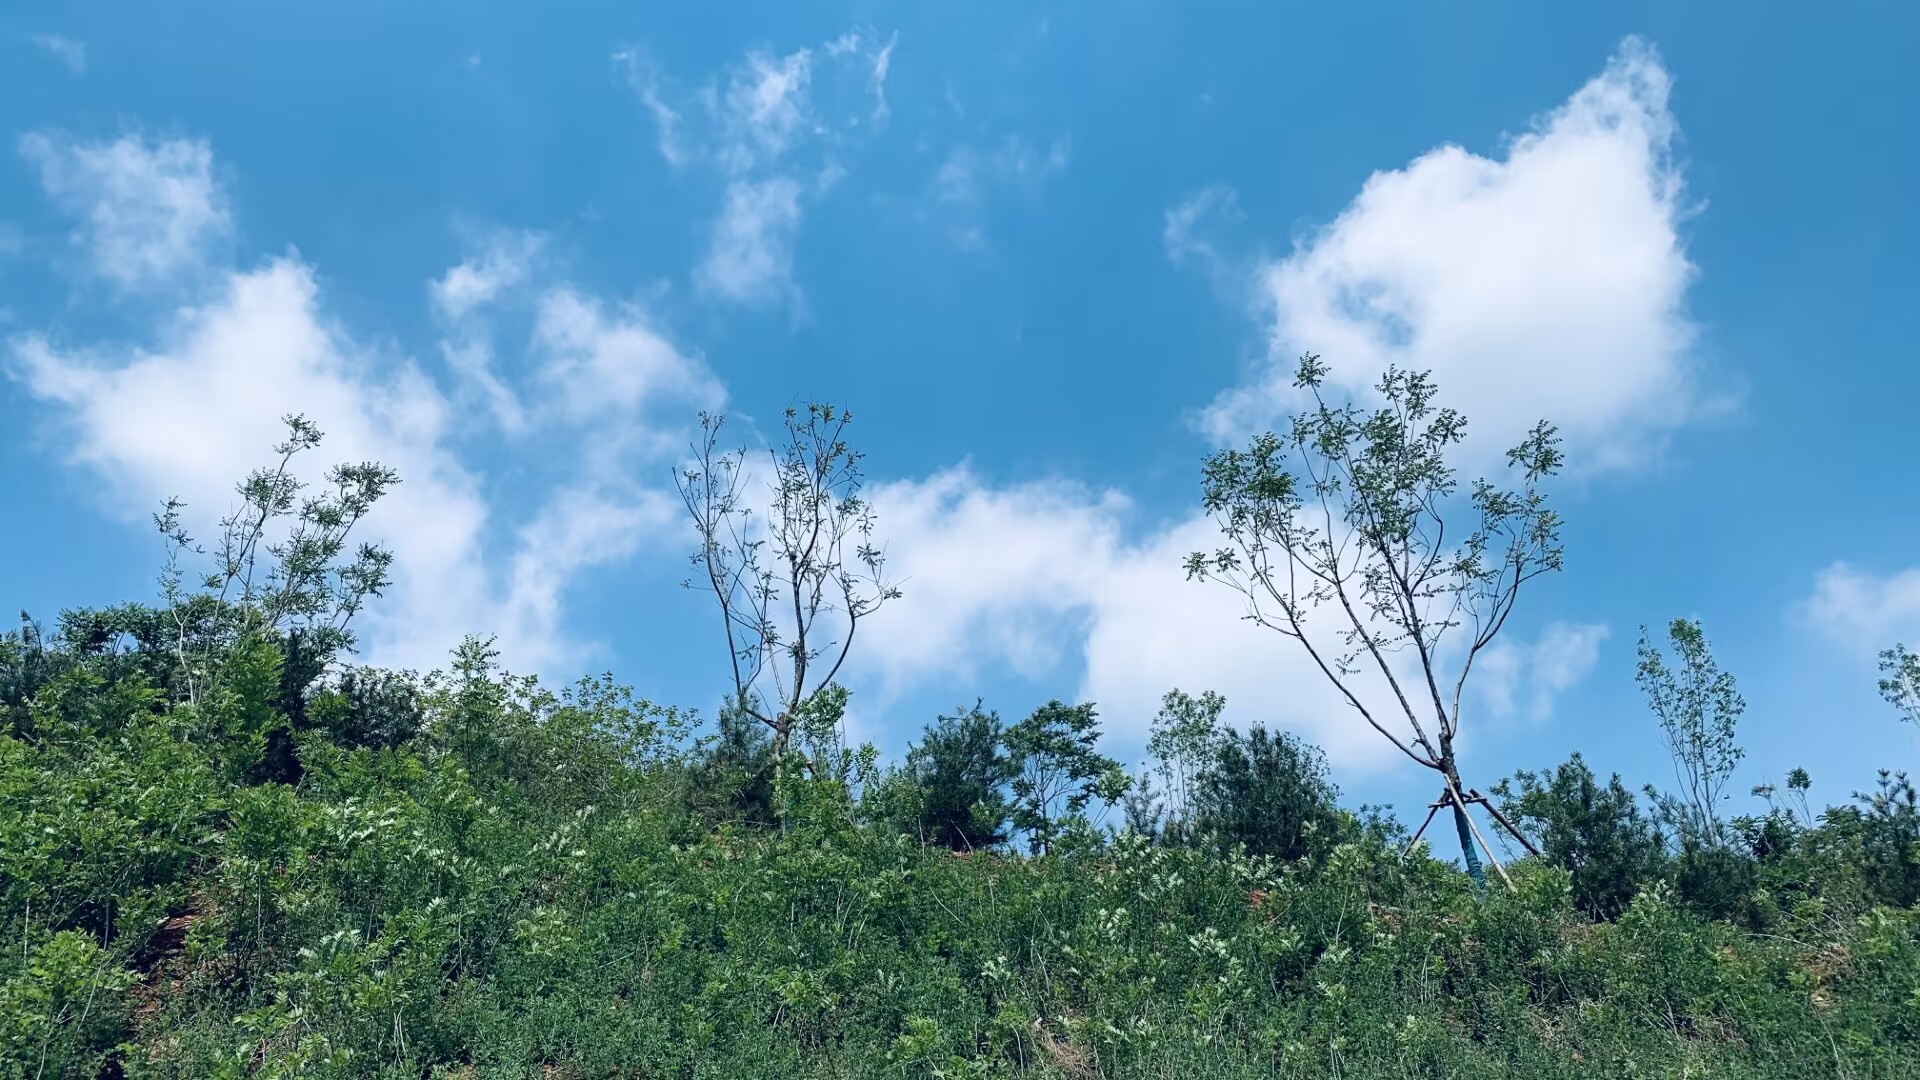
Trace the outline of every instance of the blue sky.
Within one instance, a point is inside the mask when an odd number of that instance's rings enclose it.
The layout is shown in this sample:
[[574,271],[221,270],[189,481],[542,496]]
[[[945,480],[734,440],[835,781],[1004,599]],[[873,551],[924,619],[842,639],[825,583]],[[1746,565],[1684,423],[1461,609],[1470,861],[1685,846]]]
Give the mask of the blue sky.
[[556,679],[609,668],[656,700],[711,709],[725,662],[705,600],[677,588],[688,547],[668,481],[696,409],[723,407],[746,435],[809,397],[849,404],[904,597],[876,618],[850,669],[856,732],[895,752],[936,712],[979,695],[1010,718],[1055,695],[1098,701],[1120,752],[1132,754],[1165,688],[1224,691],[1232,722],[1284,724],[1327,747],[1355,799],[1423,803],[1429,782],[1355,724],[1284,642],[1235,621],[1231,597],[1181,579],[1178,556],[1209,539],[1196,499],[1204,454],[1283,415],[1289,399],[1274,374],[1304,348],[1326,354],[1341,386],[1360,385],[1387,361],[1430,368],[1475,426],[1461,464],[1476,472],[1508,436],[1542,415],[1563,425],[1574,467],[1554,491],[1567,521],[1568,569],[1528,595],[1465,720],[1470,783],[1582,753],[1638,783],[1668,776],[1656,732],[1631,680],[1637,626],[1697,615],[1748,698],[1741,789],[1805,764],[1829,801],[1868,784],[1876,767],[1920,765],[1920,745],[1873,692],[1875,652],[1920,636],[1920,509],[1914,471],[1916,261],[1920,20],[1898,3],[1832,5],[1816,14],[1747,5],[1413,5],[1034,4],[566,5],[564,11],[348,2],[294,8],[13,4],[0,17],[0,472],[13,527],[0,531],[3,600],[36,613],[149,595],[161,553],[145,517],[169,493],[212,515],[292,408],[318,420],[334,455],[394,463],[405,481],[374,525],[399,553],[402,581],[362,626],[369,659],[427,667],[468,631],[496,633],[513,664]]

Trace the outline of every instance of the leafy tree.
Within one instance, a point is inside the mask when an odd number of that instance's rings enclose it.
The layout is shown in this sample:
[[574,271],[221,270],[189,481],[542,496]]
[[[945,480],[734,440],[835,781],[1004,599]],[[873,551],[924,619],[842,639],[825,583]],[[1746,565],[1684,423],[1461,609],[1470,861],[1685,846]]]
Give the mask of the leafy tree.
[[1032,851],[1046,851],[1069,816],[1082,814],[1093,800],[1110,801],[1119,797],[1130,782],[1116,761],[1097,752],[1100,730],[1094,706],[1090,703],[1068,706],[1056,698],[1007,729],[1003,737],[1011,768],[1012,820],[1015,827],[1027,833]]
[[416,680],[408,674],[362,667],[343,670],[334,682],[315,693],[305,706],[306,725],[324,734],[331,743],[349,749],[393,749],[405,744],[419,733],[423,720],[420,690]]
[[766,826],[777,824],[774,790],[775,761],[770,738],[765,726],[737,707],[725,707],[716,716],[716,738],[706,751],[696,792],[705,800],[711,800],[722,815],[749,825]]
[[1920,657],[1901,643],[1881,653],[1879,666],[1884,675],[1878,684],[1881,694],[1901,715],[1904,720],[1920,727]]
[[1603,787],[1578,752],[1548,773],[1520,772],[1492,787],[1505,812],[1523,826],[1539,846],[1543,860],[1568,872],[1574,904],[1597,918],[1612,919],[1623,913],[1641,887],[1657,879],[1662,870],[1665,841],[1654,821],[1642,813],[1633,793],[1615,773]]
[[750,476],[746,450],[720,451],[718,441],[724,417],[703,412],[692,463],[675,480],[701,545],[690,558],[699,575],[683,584],[711,591],[723,619],[736,707],[770,729],[775,754],[787,753],[805,704],[830,686],[847,658],[859,623],[901,592],[884,577],[885,552],[872,543],[873,513],[861,495],[860,455],[844,439],[853,414],[829,404],[808,404],[804,410],[786,409],[784,443],[769,449],[768,502],[759,517],[744,488]]
[[1165,813],[1161,793],[1155,788],[1153,780],[1154,770],[1143,768],[1137,772],[1121,800],[1123,830],[1153,840],[1161,837]]
[[1304,858],[1334,838],[1338,823],[1336,787],[1330,782],[1323,752],[1290,733],[1273,734],[1256,725],[1244,736],[1230,728],[1215,740],[1212,759],[1196,778],[1193,809],[1196,832],[1225,846],[1243,843],[1249,852],[1289,860]]
[[1732,774],[1744,754],[1735,737],[1736,724],[1745,707],[1732,675],[1718,668],[1698,620],[1675,619],[1668,628],[1677,667],[1670,667],[1660,651],[1648,641],[1644,626],[1639,643],[1637,679],[1659,723],[1672,759],[1679,792],[1663,796],[1648,790],[1683,842],[1712,848],[1723,844],[1727,835],[1720,811]]
[[1859,808],[1846,808],[1860,836],[1863,855],[1861,863],[1871,894],[1881,903],[1905,910],[1920,902],[1920,793],[1905,773],[1880,769],[1876,791],[1854,795]]
[[1814,824],[1813,815],[1808,802],[1808,796],[1812,783],[1810,775],[1804,768],[1795,767],[1788,772],[1784,785],[1784,795],[1772,784],[1756,785],[1752,790],[1753,795],[1767,802],[1771,813],[1784,816],[1800,828],[1811,828]]
[[220,536],[207,567],[191,585],[185,561],[209,554],[188,535],[181,514],[186,504],[170,498],[153,521],[170,545],[161,587],[173,628],[171,646],[188,702],[196,702],[218,683],[224,643],[249,635],[271,640],[297,634],[307,652],[324,659],[352,649],[351,621],[369,597],[378,597],[389,582],[392,552],[375,542],[349,547],[355,529],[400,478],[394,470],[375,462],[332,466],[318,494],[306,495],[309,486],[295,475],[294,460],[320,445],[324,433],[302,415],[284,417],[289,435],[275,447],[276,464],[256,470],[236,487],[241,504],[220,522]]
[[951,716],[941,716],[925,730],[920,744],[910,747],[905,764],[920,792],[920,834],[929,841],[959,852],[997,845],[1008,839],[1007,825],[1011,809],[1005,790],[1015,774],[1013,764],[1004,750],[1002,723],[996,713],[984,709],[978,700],[973,707]]
[[1162,706],[1152,721],[1148,745],[1164,789],[1164,829],[1170,837],[1181,838],[1191,831],[1191,809],[1189,805],[1197,778],[1212,762],[1219,737],[1219,719],[1225,707],[1225,698],[1213,691],[1205,691],[1196,698],[1175,687],[1164,696]]
[[[1310,393],[1314,405],[1295,414],[1286,434],[1260,434],[1245,449],[1216,453],[1204,467],[1203,504],[1231,543],[1211,553],[1195,552],[1185,561],[1189,578],[1219,580],[1247,597],[1248,619],[1296,641],[1360,717],[1411,760],[1442,775],[1467,871],[1482,879],[1455,755],[1464,688],[1477,659],[1504,627],[1526,582],[1561,568],[1560,520],[1539,489],[1563,464],[1554,427],[1542,421],[1506,457],[1521,479],[1513,491],[1477,480],[1463,508],[1472,525],[1462,538],[1447,520],[1456,516],[1460,481],[1447,453],[1464,438],[1466,419],[1453,409],[1435,407],[1436,386],[1428,374],[1389,368],[1376,386],[1382,404],[1370,412],[1353,403],[1331,404],[1322,390],[1330,368],[1310,353],[1299,362],[1294,385]],[[1361,682],[1364,672],[1382,682],[1385,693],[1371,696]],[[1332,640],[1309,632],[1322,617],[1335,628]],[[1458,648],[1448,644],[1455,628],[1465,631]]]

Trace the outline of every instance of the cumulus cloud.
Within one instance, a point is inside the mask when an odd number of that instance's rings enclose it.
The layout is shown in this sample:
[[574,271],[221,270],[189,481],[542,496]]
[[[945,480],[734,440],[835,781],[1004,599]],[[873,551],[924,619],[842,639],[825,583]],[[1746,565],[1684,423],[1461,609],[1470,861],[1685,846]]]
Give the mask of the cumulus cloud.
[[[402,481],[365,522],[365,536],[386,542],[395,553],[395,585],[362,616],[363,653],[373,662],[414,667],[437,666],[466,633],[495,634],[508,661],[521,670],[569,675],[594,646],[567,633],[564,596],[584,572],[665,539],[678,523],[666,492],[631,481],[634,466],[663,468],[684,440],[681,411],[719,404],[724,395],[698,356],[681,351],[640,305],[612,302],[544,278],[538,236],[502,233],[426,287],[427,297],[451,334],[443,345],[458,372],[483,380],[550,456],[571,460],[563,475],[535,485],[510,507],[490,497],[488,478],[459,455],[471,445],[457,428],[460,405],[431,374],[409,360],[367,345],[329,318],[312,268],[293,253],[248,270],[208,261],[195,304],[181,308],[137,341],[75,346],[34,332],[8,340],[6,372],[49,407],[71,464],[100,478],[108,509],[138,522],[169,495],[186,499],[192,531],[206,536],[237,501],[232,486],[283,437],[282,416],[301,412],[327,434],[303,476],[313,482],[333,461],[378,461],[397,469]],[[514,373],[493,372],[490,308],[523,302],[535,315]],[[210,174],[202,143],[199,147],[196,172]],[[77,210],[91,222],[90,202]]]
[[[1208,419],[1222,439],[1274,421],[1296,404],[1290,385],[1292,358],[1309,349],[1328,358],[1336,388],[1361,394],[1387,364],[1434,369],[1448,399],[1474,420],[1468,457],[1502,448],[1543,416],[1560,422],[1570,446],[1599,467],[1625,464],[1706,405],[1688,363],[1693,331],[1683,309],[1692,270],[1676,230],[1684,213],[1667,74],[1651,49],[1630,40],[1598,76],[1509,145],[1498,160],[1446,146],[1369,180],[1346,211],[1283,258],[1254,265],[1251,275],[1272,331],[1272,358],[1251,383],[1220,396]],[[1219,544],[1214,524],[1197,515],[1140,532],[1123,497],[1046,483],[993,488],[962,469],[874,493],[895,564],[909,579],[892,624],[863,654],[883,684],[963,674],[991,662],[1034,675],[1078,659],[1086,698],[1097,702],[1120,739],[1139,738],[1167,688],[1214,689],[1229,697],[1231,721],[1299,730],[1348,767],[1394,763],[1399,754],[1361,720],[1299,645],[1247,620],[1246,600],[1228,589],[1185,581],[1182,557]],[[1564,620],[1526,640],[1510,630],[1480,657],[1462,720],[1468,738],[1495,720],[1538,722],[1594,668],[1608,628]],[[1230,188],[1206,188],[1168,211],[1162,238],[1173,261],[1231,268],[1235,257],[1221,227],[1236,223],[1238,202]],[[942,199],[957,206],[978,199],[982,157],[950,155],[936,182]],[[1370,672],[1353,685],[1379,716],[1395,713],[1384,677]],[[1855,600],[1830,605],[1888,624],[1893,601],[1875,609]],[[1339,620],[1310,611],[1310,633],[1334,635]]]
[[193,277],[231,226],[226,196],[214,178],[212,149],[203,140],[169,139],[154,143],[135,133],[110,141],[89,142],[37,131],[21,138],[19,153],[38,168],[43,189],[55,203],[81,221],[71,241],[86,254],[89,270],[126,292],[178,285]]
[[[1221,586],[1187,581],[1181,565],[1188,552],[1218,546],[1218,529],[1204,516],[1178,520],[1130,538],[1134,508],[1123,495],[1060,482],[1038,482],[995,488],[963,466],[929,478],[881,485],[870,491],[893,570],[903,577],[905,594],[858,650],[857,675],[874,680],[883,695],[926,682],[962,682],[986,667],[1004,665],[1029,678],[1077,665],[1082,673],[1081,698],[1099,703],[1109,735],[1130,746],[1142,742],[1163,694],[1171,688],[1218,691],[1229,699],[1228,722],[1292,730],[1316,742],[1343,767],[1376,768],[1402,760],[1352,709],[1296,643],[1248,621],[1244,598]],[[1463,725],[1470,738],[1480,717],[1546,719],[1556,697],[1590,672],[1606,630],[1597,626],[1553,624],[1533,642],[1504,639],[1472,686],[1479,687]],[[1352,683],[1378,716],[1391,691],[1378,675],[1363,674]],[[1310,622],[1331,639],[1333,620],[1310,617]]]
[[1800,613],[1812,626],[1841,644],[1864,652],[1884,649],[1899,641],[1920,648],[1920,567],[1880,574],[1837,561],[1818,573],[1811,595],[1800,605]]
[[[395,542],[397,583],[393,594],[368,616],[373,656],[405,664],[436,663],[467,628],[487,626],[472,602],[481,595],[480,535],[488,513],[475,479],[438,445],[447,423],[445,401],[419,370],[380,373],[371,354],[322,321],[310,268],[285,258],[257,270],[234,275],[223,295],[184,313],[158,346],[65,351],[36,335],[14,342],[20,377],[34,394],[61,407],[71,432],[71,461],[107,479],[115,504],[136,519],[169,494],[185,498],[202,534],[236,502],[231,486],[281,438],[281,416],[304,412],[327,433],[322,453],[329,460],[377,460],[399,469],[404,484],[367,525]],[[316,460],[305,479],[319,478]]]
[[1682,175],[1673,150],[1678,128],[1669,108],[1670,77],[1651,47],[1629,39],[1601,73],[1491,159],[1449,144],[1429,151],[1402,168],[1376,173],[1335,221],[1300,241],[1289,256],[1261,264],[1254,274],[1270,334],[1270,357],[1249,383],[1220,396],[1207,416],[1211,433],[1227,439],[1267,425],[1293,404],[1292,363],[1301,352],[1319,352],[1331,366],[1334,387],[1360,394],[1388,364],[1434,370],[1446,402],[1464,411],[1481,454],[1505,448],[1542,417],[1560,425],[1577,469],[1628,465],[1660,445],[1662,435],[1707,407],[1688,359],[1695,330],[1685,313],[1685,291],[1695,272],[1681,243]]
[[901,689],[927,677],[966,677],[989,665],[1006,665],[1024,675],[1044,674],[1078,649],[1090,598],[1121,547],[1119,518],[1128,502],[1116,492],[1093,492],[1064,482],[1036,482],[1001,490],[990,489],[963,465],[920,480],[879,485],[868,492],[888,542],[889,572],[903,580],[907,596],[887,618],[886,628],[862,643],[862,656],[887,689]]
[[62,64],[74,76],[84,75],[87,69],[87,49],[83,41],[55,34],[37,34],[32,37],[33,44]]
[[823,44],[778,54],[754,49],[691,94],[680,94],[640,48],[623,49],[614,55],[656,126],[662,156],[673,168],[708,167],[721,181],[721,207],[709,230],[707,251],[693,276],[703,294],[728,302],[754,305],[793,304],[797,310],[804,299],[792,276],[794,246],[807,205],[825,194],[849,170],[844,159],[888,119],[885,88],[898,35],[882,39],[870,30],[854,30]]

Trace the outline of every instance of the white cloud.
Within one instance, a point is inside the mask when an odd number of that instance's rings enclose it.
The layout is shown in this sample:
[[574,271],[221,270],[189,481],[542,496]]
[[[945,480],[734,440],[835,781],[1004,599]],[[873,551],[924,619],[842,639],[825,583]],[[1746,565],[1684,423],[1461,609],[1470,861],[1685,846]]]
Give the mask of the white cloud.
[[1070,159],[1070,141],[1064,137],[1053,140],[1044,153],[1022,137],[1010,136],[989,152],[964,144],[954,146],[936,171],[933,184],[936,201],[946,208],[951,235],[956,245],[964,250],[985,251],[985,234],[980,218],[988,190],[1004,187],[1020,187],[1030,196],[1037,192],[1048,178],[1066,170]]
[[635,47],[613,54],[657,126],[661,155],[676,169],[702,163],[722,179],[722,206],[710,229],[708,252],[694,274],[696,284],[707,296],[744,304],[790,303],[798,312],[804,297],[791,277],[792,252],[807,204],[833,188],[849,171],[843,159],[870,132],[883,126],[889,112],[884,92],[898,35],[882,40],[873,31],[855,30],[820,45],[781,54],[752,50],[689,98],[677,98],[656,67]]
[[1800,605],[1800,612],[1814,627],[1840,643],[1859,650],[1876,652],[1899,642],[1920,648],[1920,567],[1880,575],[1838,561],[1818,573],[1811,596]]
[[430,284],[430,296],[437,310],[446,318],[458,320],[497,300],[503,292],[525,282],[531,274],[545,242],[541,234],[530,232],[500,233],[490,239],[479,254],[456,265]]
[[[1177,521],[1128,540],[1129,500],[1057,481],[993,488],[963,466],[926,479],[875,486],[871,494],[892,570],[904,577],[904,596],[880,616],[856,652],[856,677],[873,678],[883,699],[917,684],[963,682],[991,664],[1034,678],[1077,663],[1084,673],[1079,697],[1098,703],[1110,736],[1137,747],[1167,689],[1216,690],[1229,699],[1229,721],[1243,728],[1255,723],[1301,733],[1343,767],[1376,768],[1403,760],[1340,696],[1297,643],[1247,621],[1244,599],[1223,586],[1187,581],[1181,564],[1189,551],[1218,546],[1217,528],[1203,516]],[[1490,717],[1546,718],[1555,697],[1589,673],[1605,628],[1555,623],[1534,643],[1502,641],[1490,670],[1470,681]],[[1382,679],[1363,676],[1354,685],[1377,712],[1389,693]],[[1474,714],[1462,725],[1469,738],[1482,730]]]
[[1550,715],[1554,699],[1589,676],[1598,662],[1600,647],[1610,633],[1605,625],[1556,622],[1548,624],[1535,642],[1500,640],[1483,653],[1477,662],[1475,685],[1493,718],[1538,722]]
[[1207,418],[1214,434],[1227,439],[1268,424],[1293,403],[1292,364],[1300,352],[1317,352],[1330,364],[1335,388],[1361,393],[1388,364],[1434,370],[1444,399],[1471,419],[1478,454],[1505,448],[1542,417],[1559,424],[1577,469],[1627,464],[1659,448],[1664,434],[1705,407],[1688,362],[1695,331],[1684,310],[1685,291],[1694,274],[1676,229],[1683,216],[1681,172],[1672,152],[1677,126],[1667,104],[1671,79],[1651,48],[1630,38],[1601,74],[1511,143],[1500,160],[1478,156],[1456,146],[1437,147],[1400,169],[1376,173],[1335,221],[1256,273],[1263,307],[1271,319],[1269,361],[1252,383],[1221,396]]
[[803,48],[778,59],[759,52],[749,52],[743,64],[730,71],[723,97],[713,109],[721,123],[722,141],[718,154],[723,167],[737,174],[778,161],[814,124],[807,95],[813,69],[811,50]]
[[792,280],[792,247],[801,217],[799,184],[790,177],[776,176],[762,181],[734,180],[727,185],[722,210],[712,227],[707,254],[696,271],[696,282],[704,291],[735,302],[775,302],[799,296]]
[[873,124],[882,124],[889,118],[890,111],[885,92],[885,85],[890,73],[892,53],[898,39],[897,32],[890,36],[886,44],[873,53],[870,60],[869,90],[875,100],[871,117]]
[[562,489],[521,531],[498,621],[511,630],[502,636],[502,652],[533,671],[554,672],[576,665],[590,649],[571,641],[565,632],[563,598],[582,570],[615,563],[632,556],[643,544],[673,536],[680,525],[680,508],[658,491],[637,491],[619,499],[600,486]]
[[432,306],[450,333],[441,343],[441,352],[450,370],[469,388],[468,393],[477,393],[502,431],[513,436],[529,430],[528,412],[515,391],[495,372],[492,330],[485,313],[507,294],[524,286],[538,267],[546,237],[534,232],[498,232],[487,239],[479,252],[450,268],[445,274],[427,283]]
[[889,573],[903,579],[906,597],[884,615],[885,625],[862,643],[860,654],[890,691],[927,677],[969,675],[989,664],[1004,664],[1025,675],[1043,674],[1076,649],[1089,603],[1119,548],[1118,516],[1127,504],[1118,494],[1091,492],[1063,483],[1034,483],[1003,490],[989,489],[964,465],[924,479],[879,485],[869,491],[887,545]]
[[33,44],[64,65],[73,76],[83,76],[87,69],[87,49],[83,41],[52,34],[37,34],[32,37]]
[[[57,406],[72,435],[71,463],[104,477],[117,510],[137,520],[170,494],[186,499],[199,536],[233,506],[232,484],[266,455],[281,436],[280,416],[303,412],[327,434],[308,466],[309,481],[330,461],[377,460],[398,470],[402,482],[369,518],[365,531],[395,551],[394,587],[363,616],[364,654],[376,662],[415,667],[436,666],[465,633],[497,634],[505,657],[522,670],[567,673],[591,648],[565,632],[562,597],[583,570],[621,558],[668,533],[672,519],[662,492],[626,487],[610,469],[584,468],[546,495],[504,552],[492,532],[499,514],[484,495],[482,478],[459,461],[448,445],[452,408],[430,378],[409,363],[393,364],[326,322],[310,268],[289,257],[231,278],[226,291],[203,306],[184,311],[157,347],[64,351],[38,335],[14,339],[15,375],[38,397]],[[631,327],[589,319],[589,330],[609,340],[596,361],[626,401],[638,401],[637,376],[619,364]],[[588,444],[624,429],[588,426],[580,437]]]
[[[436,663],[464,631],[487,626],[473,602],[484,595],[479,545],[488,512],[474,478],[438,445],[448,419],[444,400],[421,373],[410,367],[381,375],[371,355],[321,320],[311,270],[290,258],[233,277],[226,292],[203,307],[186,310],[158,348],[66,353],[37,336],[13,343],[21,378],[35,395],[61,407],[72,431],[71,461],[106,478],[118,509],[136,520],[169,494],[185,498],[202,535],[234,502],[232,486],[280,440],[282,415],[304,412],[328,435],[320,453],[328,460],[377,460],[401,470],[403,484],[367,524],[392,540],[396,554],[396,590],[370,612],[367,625],[373,656],[405,664]],[[316,458],[306,478],[318,479]]]
[[977,203],[982,197],[984,187],[989,184],[1022,184],[1032,186],[1066,169],[1070,158],[1070,141],[1063,137],[1053,140],[1043,154],[1024,138],[1011,136],[990,152],[966,145],[954,146],[935,175],[935,187],[941,202],[968,205]]
[[646,411],[668,401],[698,407],[716,407],[725,396],[702,361],[679,350],[638,306],[624,305],[610,315],[605,304],[564,285],[547,291],[539,302],[534,335],[535,351],[544,358],[540,376],[554,396],[561,416],[570,422],[599,418],[621,425],[631,424]]
[[194,277],[231,224],[226,197],[214,178],[212,152],[204,140],[169,139],[151,145],[143,135],[129,134],[110,142],[84,142],[37,132],[22,137],[19,153],[38,167],[43,188],[60,207],[82,219],[72,241],[87,253],[92,271],[125,291],[178,285]]
[[[610,303],[567,285],[546,283],[539,235],[500,233],[427,287],[428,299],[450,335],[441,345],[456,373],[482,388],[505,430],[542,435],[546,454],[576,458],[562,477],[542,487],[538,475],[511,509],[490,501],[485,477],[459,459],[461,405],[414,363],[362,344],[327,318],[312,269],[294,254],[242,271],[201,249],[228,224],[205,143],[178,140],[152,147],[136,137],[90,147],[30,135],[22,150],[42,164],[53,197],[80,209],[104,265],[130,284],[176,273],[199,301],[176,311],[142,343],[72,347],[29,332],[8,339],[6,372],[47,405],[65,432],[70,464],[98,476],[109,511],[140,522],[167,496],[184,498],[193,532],[206,536],[235,503],[232,485],[271,453],[286,414],[304,413],[327,435],[303,474],[311,482],[333,461],[378,461],[397,469],[402,481],[368,518],[363,535],[386,542],[395,553],[394,587],[362,616],[363,654],[376,663],[421,667],[438,665],[465,633],[494,634],[515,668],[567,675],[593,647],[566,632],[563,598],[583,572],[664,539],[673,521],[666,492],[626,478],[670,461],[685,439],[682,417],[661,417],[662,408],[717,406],[725,395],[700,358],[679,351],[639,305]],[[494,373],[491,309],[524,301],[535,313],[519,376]],[[516,510],[533,510],[516,529]]]
[[663,158],[671,167],[680,168],[689,162],[688,152],[682,142],[680,112],[665,102],[659,69],[640,49],[631,48],[615,51],[613,61],[624,69],[628,83],[654,120],[657,131],[657,146]]
[[1207,232],[1217,224],[1236,224],[1242,219],[1237,193],[1226,185],[1213,185],[1196,192],[1166,212],[1163,227],[1163,242],[1170,260],[1178,267],[1196,261],[1215,267],[1225,258]]
[[830,58],[859,57],[866,63],[866,90],[873,100],[870,121],[877,126],[884,123],[891,114],[884,88],[890,72],[892,54],[898,40],[897,32],[889,36],[884,44],[880,44],[872,31],[849,31],[826,45],[825,52]]

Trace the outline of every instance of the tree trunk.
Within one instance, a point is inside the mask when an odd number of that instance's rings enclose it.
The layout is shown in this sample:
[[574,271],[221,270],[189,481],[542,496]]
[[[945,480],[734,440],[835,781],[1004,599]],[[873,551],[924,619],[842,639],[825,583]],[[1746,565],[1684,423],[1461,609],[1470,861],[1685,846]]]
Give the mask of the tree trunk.
[[1440,768],[1449,786],[1455,825],[1463,856],[1464,868],[1478,890],[1485,887],[1485,875],[1464,806],[1459,801],[1463,790],[1455,762],[1451,740],[1443,736],[1441,745]]

